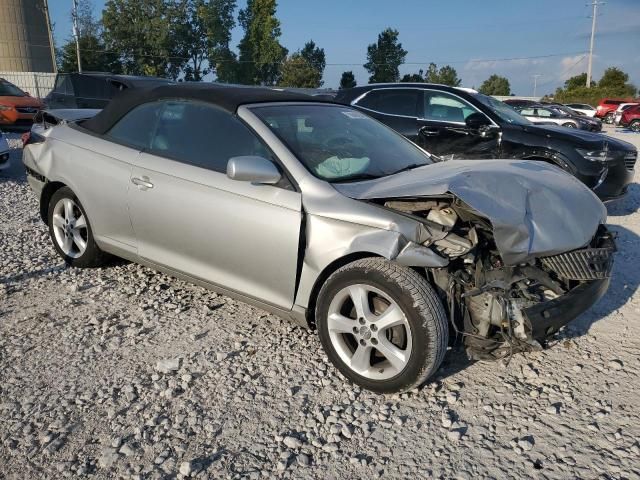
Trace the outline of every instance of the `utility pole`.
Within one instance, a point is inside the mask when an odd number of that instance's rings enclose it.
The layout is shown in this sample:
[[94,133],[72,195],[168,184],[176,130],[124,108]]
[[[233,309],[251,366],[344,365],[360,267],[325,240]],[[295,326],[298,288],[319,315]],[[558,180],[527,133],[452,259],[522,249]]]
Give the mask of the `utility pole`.
[[46,19],[47,26],[47,30],[50,46],[51,52],[53,73],[57,73],[57,67],[54,41],[52,33],[50,16],[49,11],[48,5],[48,1],[44,0],[44,11]]
[[533,97],[536,97],[537,87],[537,78],[543,76],[540,74],[537,74],[533,75],[534,82],[533,93]]
[[586,83],[586,87],[590,88],[591,84],[592,72],[592,64],[594,43],[595,31],[596,27],[597,7],[600,5],[604,5],[604,2],[600,2],[597,0],[593,0],[591,4],[593,10],[592,13],[592,27],[590,41],[590,46],[589,55],[587,76]]
[[79,39],[78,18],[77,9],[78,3],[77,5],[77,0],[72,0],[73,2],[72,18],[73,22],[73,34],[75,38],[77,58],[78,70],[79,73],[82,73],[81,57],[80,50]]

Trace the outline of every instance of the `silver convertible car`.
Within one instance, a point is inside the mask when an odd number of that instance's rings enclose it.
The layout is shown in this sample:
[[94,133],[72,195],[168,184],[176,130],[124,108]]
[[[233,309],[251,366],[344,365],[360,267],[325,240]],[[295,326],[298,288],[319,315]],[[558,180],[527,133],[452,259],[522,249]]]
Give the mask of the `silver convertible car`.
[[60,256],[73,267],[102,266],[110,253],[241,299],[316,330],[328,357],[349,380],[377,392],[403,392],[419,385],[439,368],[451,339],[463,340],[471,358],[490,359],[543,347],[546,338],[597,301],[608,287],[615,244],[604,226],[607,211],[594,194],[576,179],[553,166],[537,162],[498,160],[441,162],[390,129],[357,110],[299,94],[265,89],[183,84],[125,91],[92,119],[66,122],[40,131],[28,141],[23,156],[30,184],[40,198],[40,212]]

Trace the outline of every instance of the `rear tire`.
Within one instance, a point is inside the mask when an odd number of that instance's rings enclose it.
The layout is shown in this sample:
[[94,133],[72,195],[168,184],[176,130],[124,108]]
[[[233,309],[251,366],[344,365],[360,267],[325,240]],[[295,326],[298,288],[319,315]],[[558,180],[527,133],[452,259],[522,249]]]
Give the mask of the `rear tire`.
[[53,194],[48,204],[48,221],[49,231],[54,247],[58,253],[68,265],[82,268],[103,266],[109,256],[100,250],[95,242],[88,217],[80,202],[71,189],[67,187],[62,187]]
[[603,121],[608,124],[613,124],[614,122],[614,114],[612,113],[607,113],[604,118]]
[[444,309],[436,293],[426,280],[415,271],[382,258],[365,258],[346,265],[332,274],[321,288],[316,309],[316,322],[321,342],[331,362],[345,377],[364,388],[379,393],[403,392],[418,387],[438,369],[445,355],[448,343],[448,320]]

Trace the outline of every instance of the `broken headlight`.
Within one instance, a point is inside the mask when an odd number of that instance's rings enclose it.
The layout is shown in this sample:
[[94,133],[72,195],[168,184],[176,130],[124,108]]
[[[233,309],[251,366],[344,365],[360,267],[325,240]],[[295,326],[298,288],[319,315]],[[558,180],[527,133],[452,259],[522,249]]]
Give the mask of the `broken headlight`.
[[620,158],[621,152],[607,150],[609,149],[598,150],[576,149],[581,156],[587,160],[591,161],[604,163],[618,160]]

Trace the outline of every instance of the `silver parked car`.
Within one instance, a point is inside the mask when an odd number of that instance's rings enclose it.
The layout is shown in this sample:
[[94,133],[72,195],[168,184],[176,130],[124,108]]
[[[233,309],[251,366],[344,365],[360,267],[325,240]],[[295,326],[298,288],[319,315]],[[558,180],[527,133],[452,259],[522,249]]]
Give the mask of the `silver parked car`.
[[542,106],[534,106],[518,107],[516,109],[520,114],[524,116],[533,123],[546,124],[555,124],[570,128],[583,128],[579,119],[567,115],[548,107]]
[[540,162],[493,160],[440,162],[392,130],[355,109],[300,94],[263,89],[184,84],[125,91],[95,117],[75,123],[65,121],[42,132],[39,141],[28,144],[23,154],[29,182],[39,197],[42,218],[48,225],[52,241],[60,256],[73,267],[102,266],[110,253],[236,297],[316,330],[330,360],[348,379],[377,392],[405,391],[416,387],[436,371],[443,359],[451,336],[463,340],[471,357],[487,359],[541,348],[546,338],[598,300],[607,290],[615,244],[603,224],[607,211],[595,195],[579,181],[555,167]]

